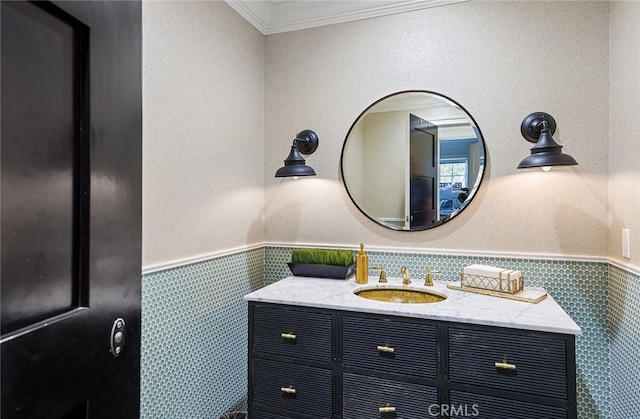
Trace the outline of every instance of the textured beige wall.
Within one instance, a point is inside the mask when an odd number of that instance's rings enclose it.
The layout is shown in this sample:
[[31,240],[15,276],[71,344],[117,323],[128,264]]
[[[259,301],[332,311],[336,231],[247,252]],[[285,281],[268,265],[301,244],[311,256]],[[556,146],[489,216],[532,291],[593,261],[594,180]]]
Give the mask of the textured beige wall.
[[[609,191],[610,213],[609,256],[640,267],[640,132],[638,128],[640,124],[640,2],[624,1],[615,1],[610,4],[610,103],[609,125],[610,141],[609,170]],[[621,254],[621,232],[622,228],[629,228],[631,232],[631,259],[623,258]]]
[[[391,16],[267,36],[265,90],[266,115],[265,148],[266,238],[268,242],[345,244],[355,247],[360,241],[378,246],[555,254],[560,255],[606,255],[608,243],[608,37],[609,19],[607,2],[510,2],[476,1]],[[425,89],[445,94],[462,104],[477,121],[489,149],[486,176],[476,199],[460,216],[444,226],[424,232],[396,232],[374,224],[354,207],[339,180],[340,151],[347,131],[360,112],[380,97],[405,89]],[[552,113],[559,125],[555,137],[581,165],[544,173],[538,170],[516,171],[517,164],[529,153],[530,145],[520,135],[520,122],[534,110]],[[288,151],[293,136],[301,129],[315,129],[320,138],[319,149],[306,159],[319,176],[292,181],[272,177]]]
[[264,36],[222,1],[204,2],[181,1],[177,2],[144,1],[143,10],[143,265],[155,264],[263,242],[264,164]]

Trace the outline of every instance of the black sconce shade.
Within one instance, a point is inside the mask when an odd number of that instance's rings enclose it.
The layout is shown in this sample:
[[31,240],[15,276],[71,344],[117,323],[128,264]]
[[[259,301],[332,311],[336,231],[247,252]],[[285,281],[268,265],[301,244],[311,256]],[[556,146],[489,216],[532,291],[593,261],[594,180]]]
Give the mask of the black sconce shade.
[[524,138],[528,141],[536,144],[531,149],[531,155],[522,160],[517,168],[519,169],[524,168],[578,165],[575,159],[569,155],[562,152],[562,146],[557,143],[552,137],[556,129],[556,122],[552,116],[543,112],[537,112],[529,115],[524,119],[521,125],[521,132]]
[[301,154],[311,154],[318,148],[318,137],[316,133],[310,130],[304,130],[298,133],[292,144],[290,153],[284,161],[285,165],[276,171],[275,177],[288,177],[311,176],[315,176],[316,174],[313,168],[305,164],[305,161]]

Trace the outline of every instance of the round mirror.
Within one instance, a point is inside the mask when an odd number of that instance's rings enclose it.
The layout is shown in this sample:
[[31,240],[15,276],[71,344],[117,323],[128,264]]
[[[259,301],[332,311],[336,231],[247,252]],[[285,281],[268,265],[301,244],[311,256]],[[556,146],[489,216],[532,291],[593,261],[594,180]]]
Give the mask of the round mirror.
[[443,95],[427,91],[403,91],[382,98],[363,111],[352,125],[344,142],[341,158],[341,173],[347,192],[354,203],[368,218],[390,229],[412,231],[432,228],[447,222],[461,212],[473,198],[483,178],[486,151],[481,132],[471,115],[458,103]]

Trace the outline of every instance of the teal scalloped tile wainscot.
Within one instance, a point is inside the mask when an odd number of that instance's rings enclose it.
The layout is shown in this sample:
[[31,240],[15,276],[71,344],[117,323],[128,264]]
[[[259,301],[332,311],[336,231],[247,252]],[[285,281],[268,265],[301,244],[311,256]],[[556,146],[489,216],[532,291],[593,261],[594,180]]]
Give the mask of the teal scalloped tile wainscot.
[[[243,299],[244,295],[290,275],[286,262],[290,259],[290,247],[267,246],[183,266],[145,274],[143,278],[143,305],[141,417],[145,419],[166,418],[218,418],[224,412],[246,409],[247,368],[247,304]],[[582,419],[614,419],[638,417],[639,392],[640,382],[640,345],[637,338],[640,334],[640,280],[638,276],[608,263],[555,260],[485,257],[369,251],[370,262],[386,266],[390,276],[404,264],[417,273],[428,269],[441,269],[444,273],[438,280],[455,280],[463,267],[475,263],[510,267],[524,272],[527,285],[544,287],[583,330],[576,340],[578,417]]]

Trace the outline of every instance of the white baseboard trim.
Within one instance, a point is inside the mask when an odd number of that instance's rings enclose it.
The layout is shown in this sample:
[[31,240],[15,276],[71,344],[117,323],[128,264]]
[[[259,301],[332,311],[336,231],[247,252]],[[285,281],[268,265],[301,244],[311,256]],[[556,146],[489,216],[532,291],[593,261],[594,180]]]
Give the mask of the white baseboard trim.
[[[640,267],[611,257],[584,255],[570,255],[538,253],[526,253],[495,251],[488,251],[456,249],[417,248],[411,247],[367,246],[368,251],[396,253],[409,253],[433,255],[442,255],[501,258],[568,261],[602,263],[607,263],[640,276]],[[143,275],[222,257],[265,247],[278,247],[293,248],[297,247],[318,248],[331,248],[357,250],[354,246],[339,244],[269,242],[267,243],[260,243],[232,248],[154,264],[142,266]]]
[[142,266],[142,275],[174,268],[209,260],[227,256],[235,254],[265,247],[265,243],[259,243],[257,244],[242,246],[193,256]]
[[621,269],[629,272],[636,275],[640,276],[640,267],[614,258],[608,258],[608,263]]
[[[495,251],[468,250],[462,249],[443,249],[431,248],[395,247],[367,245],[365,250],[379,252],[402,253],[409,253],[435,255],[446,255],[461,256],[484,257],[515,258],[527,259],[558,260],[592,262],[608,262],[608,258],[599,256],[581,255],[569,255],[534,253],[526,253]],[[352,246],[339,244],[291,243],[273,242],[264,245],[274,247],[298,247],[321,248],[333,248],[357,250],[356,246]]]

